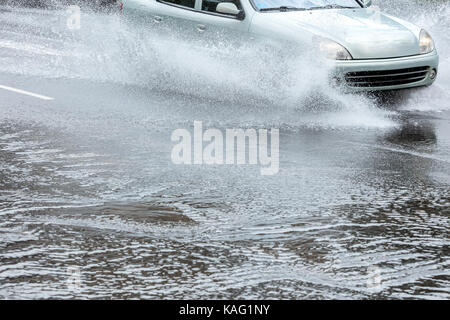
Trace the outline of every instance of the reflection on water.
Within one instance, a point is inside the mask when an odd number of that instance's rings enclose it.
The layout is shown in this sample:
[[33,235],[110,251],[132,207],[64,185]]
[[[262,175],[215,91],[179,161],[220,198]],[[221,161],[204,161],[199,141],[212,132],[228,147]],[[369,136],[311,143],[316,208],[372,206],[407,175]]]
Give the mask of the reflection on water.
[[434,126],[432,122],[426,121],[422,121],[419,123],[413,119],[408,122],[400,126],[400,128],[394,130],[386,135],[384,139],[390,143],[405,147],[410,147],[412,148],[420,146],[426,146],[431,147],[437,145],[437,138]]

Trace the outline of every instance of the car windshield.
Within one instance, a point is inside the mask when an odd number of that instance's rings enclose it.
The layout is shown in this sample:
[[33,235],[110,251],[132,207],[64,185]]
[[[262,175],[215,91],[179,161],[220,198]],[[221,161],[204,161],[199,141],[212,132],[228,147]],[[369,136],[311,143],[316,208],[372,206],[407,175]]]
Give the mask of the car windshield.
[[354,0],[252,0],[255,5],[259,10],[263,11],[278,10],[282,11],[293,10],[307,10],[316,9],[339,8],[360,8],[361,6],[358,1]]

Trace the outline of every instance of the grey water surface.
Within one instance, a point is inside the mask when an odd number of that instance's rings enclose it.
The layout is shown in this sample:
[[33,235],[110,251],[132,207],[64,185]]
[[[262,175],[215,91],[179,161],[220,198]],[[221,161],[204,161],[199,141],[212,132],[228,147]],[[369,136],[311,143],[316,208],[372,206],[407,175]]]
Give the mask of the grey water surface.
[[[113,14],[83,11],[80,30],[67,29],[67,9],[0,6],[0,85],[18,88],[53,98],[49,101],[0,89],[0,298],[111,298],[346,299],[373,298],[450,299],[450,70],[449,3],[429,4],[410,1],[375,1],[383,10],[422,25],[434,36],[441,58],[439,76],[434,86],[379,96],[340,93],[324,80],[325,71],[312,66],[307,58],[288,56],[277,62],[258,45],[235,47],[222,44],[201,49],[180,37],[167,38]],[[194,120],[202,121],[204,128],[280,129],[280,169],[277,175],[261,176],[259,165],[176,165],[171,162],[172,132],[179,128],[192,131]]]

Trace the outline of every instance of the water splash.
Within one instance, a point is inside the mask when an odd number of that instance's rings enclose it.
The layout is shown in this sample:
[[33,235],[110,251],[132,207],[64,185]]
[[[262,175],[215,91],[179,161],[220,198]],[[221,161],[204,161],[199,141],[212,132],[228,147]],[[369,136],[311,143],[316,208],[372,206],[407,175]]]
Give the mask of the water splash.
[[148,26],[128,21],[118,14],[96,12],[84,9],[81,18],[81,29],[69,30],[66,24],[68,13],[63,9],[51,10],[3,7],[0,16],[3,26],[1,33],[4,40],[0,41],[0,47],[3,57],[0,61],[0,72],[50,78],[75,79],[135,86],[171,96],[179,96],[183,99],[194,97],[213,105],[221,103],[248,107],[249,113],[256,109],[275,110],[261,121],[267,122],[269,116],[280,124],[337,127],[383,127],[395,125],[390,112],[378,108],[372,99],[359,95],[345,95],[330,87],[328,80],[329,66],[317,64],[311,55],[301,55],[264,43],[242,43],[238,46],[224,41],[206,45],[185,40],[183,34],[162,35]]
[[450,26],[450,22],[448,18],[450,14],[450,2],[446,1],[422,1],[416,0],[412,1],[406,0],[393,1],[377,0],[373,3],[379,5],[382,10],[399,17],[412,22],[428,31],[434,39],[440,58],[439,73],[436,81],[430,88],[412,90],[399,105],[399,109],[407,110],[430,111],[439,111],[450,110],[450,36],[448,32]]

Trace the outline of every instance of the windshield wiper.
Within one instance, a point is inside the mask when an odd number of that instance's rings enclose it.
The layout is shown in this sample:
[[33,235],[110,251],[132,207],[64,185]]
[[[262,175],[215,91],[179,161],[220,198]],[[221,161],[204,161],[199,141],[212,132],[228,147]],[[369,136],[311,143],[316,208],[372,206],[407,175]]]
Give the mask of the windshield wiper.
[[264,8],[260,9],[261,12],[268,11],[279,11],[283,12],[288,11],[301,11],[306,10],[305,8],[301,8],[288,6],[279,6],[281,7]]
[[337,5],[330,5],[332,4],[324,6],[312,7],[311,7],[306,10],[310,10],[327,9],[334,9],[338,8],[339,9],[354,9],[358,7],[352,7]]
[[302,8],[289,6],[285,6],[266,8],[261,8],[260,10],[261,12],[268,11],[279,11],[283,12],[288,11],[301,11],[310,10],[329,9],[336,9],[334,8],[343,9],[353,9],[357,7],[352,7],[337,5],[331,5],[330,3],[330,5],[314,7],[306,8]]

